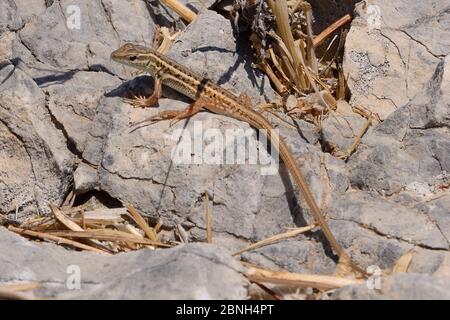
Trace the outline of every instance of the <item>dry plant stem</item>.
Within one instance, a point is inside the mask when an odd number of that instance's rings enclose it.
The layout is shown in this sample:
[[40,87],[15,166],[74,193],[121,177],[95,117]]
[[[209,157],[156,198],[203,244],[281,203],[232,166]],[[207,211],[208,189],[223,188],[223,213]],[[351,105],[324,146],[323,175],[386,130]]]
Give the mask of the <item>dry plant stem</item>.
[[266,75],[267,75],[274,85],[276,90],[279,94],[284,94],[282,93],[286,92],[286,87],[280,82],[278,78],[275,74],[270,66],[264,61],[260,64],[260,67]]
[[[268,3],[275,15],[278,33],[288,49],[293,59],[294,63],[295,73],[298,77],[299,80],[296,81],[297,87],[300,91],[304,91],[304,89],[308,89],[310,84],[314,90],[319,96],[322,102],[325,106],[330,107],[319,93],[319,90],[305,62],[304,56],[301,51],[300,47],[295,45],[294,39],[290,29],[288,11],[286,0],[267,0]],[[301,70],[303,70],[309,82],[309,86],[305,81],[301,74]]]
[[127,205],[127,208],[132,218],[135,222],[144,232],[149,239],[153,241],[157,241],[157,235],[155,231],[151,228],[150,228],[145,220],[137,210],[131,205]]
[[280,234],[267,238],[255,243],[248,246],[234,253],[233,252],[233,256],[240,254],[247,251],[253,250],[260,247],[270,245],[286,239],[298,236],[300,234],[310,231],[316,227],[317,226],[313,224],[308,226],[289,231],[284,233]]
[[[256,285],[267,294],[271,297],[276,300],[283,300],[283,297],[274,291],[270,289],[266,286],[261,283],[255,281],[251,282],[254,283]],[[254,300],[258,300],[263,299],[261,300],[268,300],[261,297],[259,297],[259,299],[257,297],[253,297]]]
[[174,0],[160,0],[173,10],[179,15],[186,21],[190,23],[197,17],[196,13],[195,13],[184,5],[179,2],[180,1]]
[[49,206],[53,214],[58,221],[68,229],[70,230],[77,231],[84,231],[83,228],[74,222],[63,213],[54,205],[50,204]]
[[371,124],[371,118],[368,118],[366,122],[364,126],[363,126],[353,142],[346,152],[345,157],[345,159],[348,159],[356,149],[360,142],[363,136]]
[[281,51],[280,56],[283,68],[289,76],[288,78],[289,82],[294,82],[296,90],[298,91],[298,87],[296,87],[298,81],[298,75],[295,70],[294,64],[294,60],[291,54],[281,38],[274,32],[270,31],[272,32],[267,33],[275,40],[277,44],[277,48]]
[[85,212],[83,209],[81,212],[81,226],[84,231],[86,228]]
[[163,221],[160,217],[160,220],[159,218],[154,228],[155,232],[158,234],[160,232],[161,228],[163,225]]
[[312,15],[312,11],[311,6],[310,4],[306,2],[302,2],[302,8],[306,18],[307,28],[307,64],[310,68],[314,74],[318,74],[318,64],[317,59],[315,53],[313,42]]
[[169,29],[165,27],[162,27],[160,32],[163,38],[163,39],[157,50],[157,51],[162,53],[165,54],[170,48],[178,36],[181,32],[177,32],[172,35],[170,33]]
[[[84,231],[84,229],[68,217],[54,205],[50,204],[50,208],[56,219],[67,228],[70,230],[75,231]],[[96,247],[107,252],[109,251],[109,249],[99,242],[94,240],[88,239],[87,242],[90,246]]]
[[36,282],[33,282],[29,283],[15,283],[7,284],[0,286],[1,289],[11,290],[15,292],[20,291],[29,291],[37,289],[43,286],[41,285],[43,284]]
[[319,34],[319,35],[315,37],[313,41],[313,45],[316,47],[319,45],[331,34],[342,26],[351,21],[351,15],[347,14],[329,26]]
[[212,243],[212,223],[211,212],[209,206],[209,197],[207,191],[205,194],[205,207],[206,223],[206,227],[207,243]]
[[8,229],[12,231],[20,234],[29,236],[46,240],[54,241],[59,244],[64,244],[72,246],[81,249],[103,254],[110,255],[110,253],[104,251],[81,243],[60,237],[55,235],[44,233],[18,228],[9,225]]
[[273,64],[282,77],[286,82],[289,82],[289,78],[287,76],[284,72],[282,67],[278,59],[273,50],[273,48],[270,48],[268,51],[271,60]]
[[158,242],[143,238],[140,238],[127,233],[113,230],[100,229],[95,231],[85,231],[81,232],[71,231],[58,231],[49,233],[48,235],[60,237],[65,237],[87,239],[93,239],[109,241],[121,241],[133,243],[138,244],[149,245],[163,247],[170,247],[172,246]]
[[29,296],[22,293],[21,293],[6,289],[3,289],[0,285],[0,300],[8,299],[15,300],[35,300],[34,298]]
[[297,87],[300,91],[307,89],[307,85],[302,76],[301,71],[301,61],[300,59],[301,53],[298,47],[295,45],[293,36],[290,28],[288,8],[286,0],[267,0],[268,3],[272,10],[272,11],[276,18],[277,30],[279,35],[288,49],[293,60],[294,64],[293,66],[295,71],[296,76],[294,79],[296,83]]
[[342,68],[339,68],[338,75],[338,86],[336,96],[337,100],[346,98],[345,97],[346,81]]
[[348,279],[340,277],[318,275],[306,274],[301,274],[268,270],[251,266],[247,266],[247,270],[246,275],[249,280],[258,282],[278,284],[292,286],[292,287],[315,288],[322,290],[327,290],[340,288],[349,285],[356,285],[364,283],[364,280],[354,279]]
[[393,273],[408,272],[409,267],[411,263],[412,259],[414,255],[414,249],[412,249],[410,250],[399,258],[395,264],[393,268]]

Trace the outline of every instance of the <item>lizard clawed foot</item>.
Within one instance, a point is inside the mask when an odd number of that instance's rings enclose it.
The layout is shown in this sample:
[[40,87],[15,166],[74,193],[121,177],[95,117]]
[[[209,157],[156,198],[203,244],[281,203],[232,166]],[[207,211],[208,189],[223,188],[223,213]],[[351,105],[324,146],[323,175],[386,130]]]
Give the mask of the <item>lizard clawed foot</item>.
[[151,97],[146,98],[142,96],[135,96],[131,99],[125,98],[122,100],[126,103],[127,103],[136,108],[140,108],[155,107],[158,101],[158,99],[152,95]]

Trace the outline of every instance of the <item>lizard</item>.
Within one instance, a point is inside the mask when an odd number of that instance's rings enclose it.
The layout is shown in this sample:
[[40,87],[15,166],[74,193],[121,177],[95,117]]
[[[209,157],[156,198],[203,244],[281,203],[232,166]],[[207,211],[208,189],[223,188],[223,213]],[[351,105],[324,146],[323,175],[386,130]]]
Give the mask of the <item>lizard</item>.
[[167,86],[195,101],[184,110],[179,111],[171,110],[163,111],[152,117],[139,122],[136,124],[166,120],[176,121],[190,117],[204,109],[214,113],[225,115],[246,122],[256,129],[264,129],[273,146],[278,148],[279,154],[284,164],[298,186],[316,221],[333,249],[339,258],[338,267],[345,268],[340,270],[348,270],[349,266],[355,270],[359,270],[351,260],[349,256],[337,241],[327,223],[314,197],[289,148],[268,120],[252,108],[250,98],[244,95],[237,96],[206,78],[194,72],[182,65],[153,49],[131,43],[127,43],[111,53],[111,59],[117,62],[148,73],[155,81],[154,92],[148,97],[136,96],[132,99],[123,99],[135,107],[154,107],[157,103],[162,94],[162,85]]

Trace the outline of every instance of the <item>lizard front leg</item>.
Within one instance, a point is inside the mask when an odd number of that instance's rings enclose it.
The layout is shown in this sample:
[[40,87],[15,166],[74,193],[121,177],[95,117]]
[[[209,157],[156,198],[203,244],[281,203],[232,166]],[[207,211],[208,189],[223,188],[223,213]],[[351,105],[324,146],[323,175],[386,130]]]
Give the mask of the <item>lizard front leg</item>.
[[136,96],[135,95],[133,99],[126,99],[128,98],[123,99],[123,101],[130,104],[134,107],[139,108],[137,107],[144,108],[151,107],[155,107],[158,101],[162,94],[162,82],[160,77],[155,77],[154,91],[153,91],[152,95],[146,98],[142,96]]

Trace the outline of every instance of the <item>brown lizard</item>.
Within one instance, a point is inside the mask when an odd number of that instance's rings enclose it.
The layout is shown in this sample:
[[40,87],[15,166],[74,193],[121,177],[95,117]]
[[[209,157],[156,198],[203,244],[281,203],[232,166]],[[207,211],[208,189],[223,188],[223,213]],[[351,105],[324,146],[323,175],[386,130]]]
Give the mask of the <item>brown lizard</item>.
[[317,222],[334,250],[338,254],[341,267],[355,267],[346,253],[336,240],[320,210],[291,152],[285,142],[276,132],[270,122],[259,113],[252,109],[250,99],[242,95],[238,97],[207,79],[199,75],[169,58],[152,49],[128,43],[111,53],[111,58],[115,61],[149,73],[155,80],[155,88],[153,93],[149,98],[139,97],[125,100],[136,107],[150,107],[156,104],[161,95],[162,83],[195,101],[183,111],[175,111],[171,110],[163,111],[156,115],[139,123],[159,121],[167,119],[178,120],[190,117],[204,108],[211,112],[225,115],[249,123],[253,128],[265,130],[272,144],[277,147],[282,160],[302,192],[305,199]]

